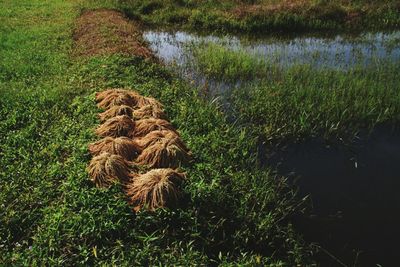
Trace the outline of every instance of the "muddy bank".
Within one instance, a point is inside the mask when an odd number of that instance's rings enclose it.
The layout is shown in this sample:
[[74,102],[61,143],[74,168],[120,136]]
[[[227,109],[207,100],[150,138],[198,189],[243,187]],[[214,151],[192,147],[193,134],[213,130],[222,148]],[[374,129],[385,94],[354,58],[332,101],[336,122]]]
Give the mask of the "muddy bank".
[[138,56],[146,58],[152,58],[153,56],[152,52],[148,49],[143,41],[141,32],[138,25],[134,22],[129,20],[119,12],[111,10],[102,9],[100,10],[88,10],[83,12],[76,22],[75,29],[73,34],[74,44],[74,55],[79,56],[90,56],[114,54],[118,53],[133,56]]

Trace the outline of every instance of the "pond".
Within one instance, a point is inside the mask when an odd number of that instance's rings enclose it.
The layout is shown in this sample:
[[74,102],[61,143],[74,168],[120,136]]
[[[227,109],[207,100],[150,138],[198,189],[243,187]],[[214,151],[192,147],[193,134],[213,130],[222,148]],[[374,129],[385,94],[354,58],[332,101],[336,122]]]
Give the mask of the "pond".
[[354,67],[376,65],[382,62],[395,62],[400,60],[400,31],[388,33],[366,33],[359,35],[341,35],[331,36],[271,37],[257,38],[209,35],[201,36],[186,32],[146,31],[143,36],[158,57],[168,65],[174,68],[181,77],[186,79],[201,88],[206,87],[214,96],[241,86],[243,81],[238,80],[228,82],[223,80],[206,78],[196,67],[196,60],[191,52],[192,49],[200,45],[217,44],[235,51],[243,51],[273,65],[277,65],[284,68],[300,64],[306,64],[316,68],[328,68],[344,70]]
[[[308,241],[316,242],[325,250],[318,256],[325,266],[338,266],[338,260],[347,266],[394,266],[398,259],[397,252],[400,230],[398,226],[400,222],[400,195],[397,190],[400,186],[400,133],[387,128],[381,128],[375,130],[372,134],[361,138],[349,145],[327,143],[322,140],[313,140],[298,144],[293,144],[278,151],[273,155],[267,158],[265,153],[260,153],[261,161],[267,166],[275,166],[279,174],[290,178],[299,190],[299,197],[309,196],[312,208],[311,214],[304,217],[298,218],[297,225],[299,232],[303,233]],[[329,254],[335,255],[336,260]]]
[[[400,195],[397,191],[400,186],[400,132],[386,127],[377,129],[371,134],[361,134],[357,140],[349,145],[327,143],[323,140],[315,139],[300,143],[290,144],[271,153],[261,145],[259,153],[260,160],[264,167],[273,167],[278,174],[289,178],[298,189],[301,197],[308,195],[313,208],[309,215],[296,218],[296,226],[308,242],[317,242],[322,249],[318,257],[323,266],[381,266],[397,266],[397,241],[400,236],[399,224],[400,220]],[[213,96],[228,92],[258,81],[254,80],[245,81],[241,80],[229,81],[207,77],[196,68],[196,60],[191,52],[194,47],[210,43],[221,45],[235,51],[243,51],[283,68],[288,68],[297,64],[305,64],[317,69],[326,68],[338,70],[345,70],[375,66],[384,67],[387,62],[399,63],[400,59],[400,32],[382,33],[366,33],[354,36],[350,35],[248,38],[244,37],[207,35],[203,36],[182,32],[146,31],[144,36],[156,55],[180,75],[201,89],[207,87]]]

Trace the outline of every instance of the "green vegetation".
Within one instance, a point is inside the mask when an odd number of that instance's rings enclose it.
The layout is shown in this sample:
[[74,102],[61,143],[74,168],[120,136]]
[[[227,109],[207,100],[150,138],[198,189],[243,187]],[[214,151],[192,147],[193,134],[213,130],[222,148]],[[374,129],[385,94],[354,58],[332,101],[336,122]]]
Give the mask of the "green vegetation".
[[[136,265],[187,265],[235,264],[252,265],[258,263],[271,266],[305,266],[311,261],[308,249],[301,241],[290,222],[291,217],[298,212],[301,206],[283,180],[276,177],[267,170],[258,169],[256,139],[245,129],[230,125],[218,106],[198,98],[197,92],[172,75],[163,67],[145,60],[117,55],[80,59],[71,57],[73,23],[80,10],[77,1],[55,1],[22,0],[1,2],[0,7],[0,30],[0,167],[0,265],[90,265],[94,264],[131,266]],[[127,205],[119,185],[107,190],[99,190],[89,181],[85,169],[90,157],[87,150],[88,143],[95,139],[93,128],[98,124],[93,93],[107,87],[131,87],[146,95],[152,95],[165,104],[167,113],[196,157],[195,163],[185,169],[190,179],[184,189],[185,197],[180,208],[173,210],[160,210],[154,213],[142,212],[135,215]]]
[[223,79],[228,81],[237,80],[248,80],[265,77],[273,70],[277,68],[266,62],[265,60],[241,50],[233,51],[221,45],[209,43],[196,46],[190,47],[190,51],[196,59],[196,68],[210,78],[219,79]]
[[400,70],[400,65],[387,63],[385,68],[375,67],[364,69],[360,68],[347,71],[323,70],[316,70],[306,66],[295,66],[276,75],[258,85],[236,91],[232,99],[239,118],[253,129],[257,128],[260,134],[270,143],[291,142],[316,137],[322,137],[328,139],[351,141],[359,132],[371,130],[378,126],[398,126],[400,122],[400,86],[397,80],[397,74]]
[[254,56],[243,50],[232,50],[218,44],[207,44],[192,48],[197,66],[201,72],[210,77],[227,81],[259,78],[262,80],[255,84],[245,85],[236,90],[230,98],[235,114],[240,121],[272,144],[288,141],[293,141],[315,137],[334,138],[340,138],[348,141],[361,131],[370,130],[379,125],[386,125],[395,126],[400,124],[400,85],[397,77],[400,70],[400,64],[383,61],[378,61],[368,67],[357,66],[349,70],[318,69],[305,65],[296,64],[290,67],[280,68]]
[[267,0],[241,1],[229,0],[211,1],[189,0],[127,0],[118,2],[118,8],[133,17],[141,20],[148,25],[182,27],[198,30],[202,29],[222,31],[263,32],[284,31],[288,32],[299,31],[319,31],[334,30],[381,29],[398,28],[400,24],[400,3],[396,0],[373,1],[367,0],[350,1],[342,0],[304,0],[300,1],[288,0]]

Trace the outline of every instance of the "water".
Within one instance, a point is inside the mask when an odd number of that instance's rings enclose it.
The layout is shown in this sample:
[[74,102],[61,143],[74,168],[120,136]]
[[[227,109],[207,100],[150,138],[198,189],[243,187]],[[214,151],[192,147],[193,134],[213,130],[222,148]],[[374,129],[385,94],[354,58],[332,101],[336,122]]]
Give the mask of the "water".
[[[322,249],[317,257],[322,266],[393,266],[398,266],[397,251],[400,234],[400,195],[397,191],[400,187],[400,132],[394,132],[389,129],[378,129],[370,136],[366,135],[350,145],[336,144],[327,144],[321,140],[313,140],[279,149],[272,155],[261,147],[259,154],[261,162],[266,166],[275,168],[278,174],[288,177],[299,189],[300,197],[309,195],[312,206],[311,214],[295,219],[296,226],[308,242],[317,242]],[[223,45],[230,49],[237,50],[241,49],[285,68],[297,64],[308,64],[315,68],[327,68],[345,70],[356,67],[365,67],[386,62],[400,62],[400,32],[384,33],[367,33],[356,36],[341,35],[325,37],[306,36],[291,38],[280,38],[272,37],[253,39],[230,36],[221,37],[212,35],[200,36],[183,32],[172,32],[148,31],[143,35],[157,56],[184,78],[202,89],[207,88],[213,95],[228,91],[254,81],[236,81],[231,83],[221,80],[213,80],[206,77],[196,69],[196,61],[191,54],[190,50],[192,46],[214,43]]]
[[309,195],[312,206],[311,215],[297,219],[297,225],[299,232],[303,233],[308,241],[318,243],[327,252],[323,252],[318,255],[320,261],[326,266],[338,266],[338,262],[328,255],[328,252],[336,257],[347,266],[394,266],[398,266],[398,240],[400,236],[400,195],[397,191],[400,187],[400,133],[391,131],[387,129],[379,129],[367,138],[363,138],[349,146],[334,144],[327,144],[320,140],[314,140],[299,144],[293,144],[279,151],[272,156],[260,152],[261,160],[267,166],[275,166],[279,174],[289,177],[298,188],[301,197]]
[[144,33],[145,40],[149,43],[151,48],[156,54],[161,59],[168,65],[172,66],[181,76],[201,88],[205,88],[214,95],[219,94],[238,87],[242,85],[243,81],[227,82],[222,80],[206,78],[196,67],[196,61],[190,51],[192,47],[209,43],[219,44],[233,50],[243,50],[266,61],[270,64],[275,64],[284,68],[297,64],[307,64],[316,68],[328,68],[344,70],[357,66],[366,66],[391,61],[400,61],[400,31],[388,33],[366,33],[358,36],[344,35],[339,35],[327,37],[321,37],[305,36],[292,38],[288,37],[269,37],[253,39],[230,36],[220,36],[210,35],[202,36],[180,31],[175,32],[155,31],[148,31]]

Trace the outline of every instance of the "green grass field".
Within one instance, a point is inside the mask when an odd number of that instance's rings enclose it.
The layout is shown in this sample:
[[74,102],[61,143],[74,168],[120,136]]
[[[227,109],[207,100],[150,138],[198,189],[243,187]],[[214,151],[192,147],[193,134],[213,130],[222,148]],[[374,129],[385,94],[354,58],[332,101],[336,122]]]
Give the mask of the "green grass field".
[[[103,56],[81,59],[72,56],[74,22],[83,7],[95,7],[102,6],[78,1],[55,1],[22,0],[18,1],[3,1],[0,5],[0,59],[0,189],[0,265],[116,265],[121,266],[144,265],[249,265],[262,264],[272,266],[305,266],[312,262],[308,245],[304,244],[291,223],[291,217],[300,212],[303,206],[282,178],[276,177],[270,171],[258,169],[256,138],[245,128],[230,124],[218,105],[199,98],[196,91],[174,76],[162,66],[142,59],[119,55]],[[94,93],[107,87],[131,87],[146,95],[154,96],[164,103],[169,117],[195,155],[195,162],[184,169],[190,178],[184,189],[184,196],[180,208],[134,214],[126,202],[119,185],[107,190],[97,189],[89,180],[85,168],[90,158],[87,148],[88,143],[96,139],[92,131],[98,124],[96,116],[98,112],[94,102]]]
[[176,28],[178,26],[188,29],[199,30],[233,31],[246,32],[289,32],[312,31],[381,29],[398,28],[400,24],[400,6],[398,1],[394,0],[373,1],[365,0],[352,1],[340,0],[303,0],[299,1],[289,0],[225,0],[213,1],[191,0],[170,0],[166,1],[156,0],[129,0],[118,2],[117,7],[131,16],[153,26],[170,27]]

